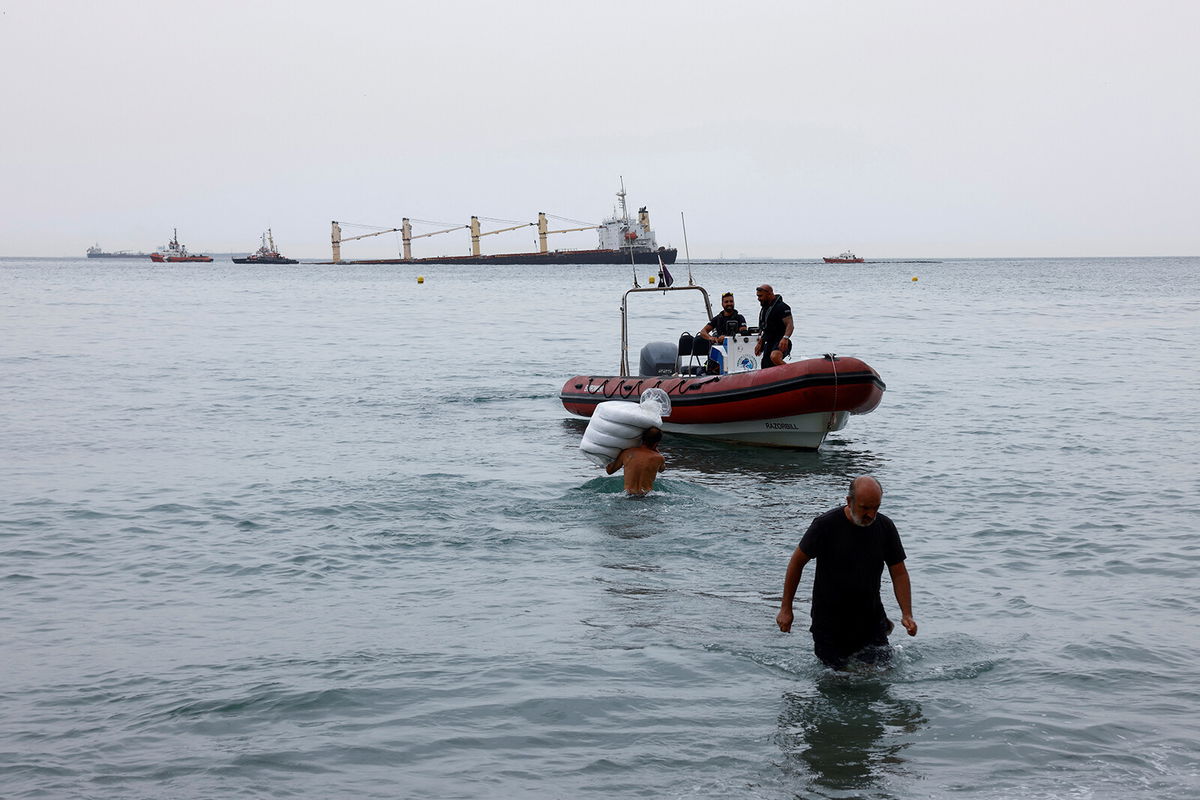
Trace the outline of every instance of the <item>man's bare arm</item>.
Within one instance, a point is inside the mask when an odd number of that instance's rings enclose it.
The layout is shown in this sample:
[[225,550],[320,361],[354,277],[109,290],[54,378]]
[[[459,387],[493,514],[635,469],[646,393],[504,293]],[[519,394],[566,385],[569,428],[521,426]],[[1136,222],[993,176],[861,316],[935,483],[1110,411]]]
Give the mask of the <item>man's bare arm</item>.
[[791,557],[786,571],[783,595],[780,610],[776,617],[776,621],[781,631],[790,632],[794,617],[792,607],[795,594],[799,585],[803,569],[810,559],[798,546]]
[[889,566],[889,570],[895,595],[902,614],[901,624],[910,636],[915,636],[917,632],[917,624],[912,616],[910,579],[904,561]]

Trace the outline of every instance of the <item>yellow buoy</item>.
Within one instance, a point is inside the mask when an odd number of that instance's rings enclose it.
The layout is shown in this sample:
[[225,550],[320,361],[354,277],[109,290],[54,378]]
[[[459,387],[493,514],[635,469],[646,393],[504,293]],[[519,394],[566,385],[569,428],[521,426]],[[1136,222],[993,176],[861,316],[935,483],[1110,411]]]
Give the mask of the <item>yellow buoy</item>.
[[911,278],[912,282],[916,282],[918,281],[918,277],[916,276],[915,276]]
[[417,279],[417,283],[419,284],[423,284],[424,282],[424,277],[422,276],[418,276]]
[[655,280],[655,276],[651,275],[653,276],[649,276],[649,282],[650,284],[654,284],[656,279]]

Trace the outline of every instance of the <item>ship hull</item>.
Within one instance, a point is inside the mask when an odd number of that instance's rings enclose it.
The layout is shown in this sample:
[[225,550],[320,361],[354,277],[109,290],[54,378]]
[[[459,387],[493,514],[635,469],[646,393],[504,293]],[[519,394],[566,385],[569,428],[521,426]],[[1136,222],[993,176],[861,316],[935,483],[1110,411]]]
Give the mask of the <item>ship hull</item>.
[[660,388],[671,398],[671,413],[663,419],[663,430],[749,444],[816,450],[828,432],[843,429],[850,415],[866,414],[877,408],[886,387],[876,371],[861,360],[851,357],[824,357],[792,362],[778,367],[718,376],[625,377],[613,376],[576,376],[566,381],[559,396],[566,411],[589,418],[599,403],[609,400],[637,400],[647,388]]
[[232,258],[233,263],[238,264],[299,264],[298,260],[283,257],[269,258],[249,256],[244,258]]
[[335,263],[348,264],[436,264],[491,265],[586,264],[641,264],[658,265],[660,260],[667,265],[675,264],[677,256],[677,248],[660,248],[648,251],[628,251],[604,249],[522,253],[473,256],[452,256],[408,259],[345,260]]
[[164,257],[153,253],[150,257],[153,262],[160,263],[176,263],[191,262],[206,263],[214,261],[211,257],[205,256],[172,256]]
[[91,258],[118,259],[143,259],[148,258],[150,254],[146,253],[119,253],[89,252],[86,257]]
[[824,263],[837,264],[864,263],[864,259],[862,258],[847,259],[830,257],[824,257]]

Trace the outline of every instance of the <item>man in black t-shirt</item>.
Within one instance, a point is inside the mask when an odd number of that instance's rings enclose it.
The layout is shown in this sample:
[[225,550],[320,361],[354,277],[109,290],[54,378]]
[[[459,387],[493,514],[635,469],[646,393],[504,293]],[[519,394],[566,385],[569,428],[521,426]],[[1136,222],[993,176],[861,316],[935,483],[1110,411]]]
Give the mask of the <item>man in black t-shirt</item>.
[[734,303],[734,297],[731,292],[727,292],[721,297],[722,311],[712,318],[698,334],[698,338],[705,339],[713,343],[721,343],[725,336],[745,331],[747,327],[746,319],[736,310]]
[[760,336],[755,348],[755,355],[762,355],[761,368],[765,368],[782,365],[786,356],[791,352],[791,337],[793,330],[793,321],[790,307],[784,302],[781,296],[775,294],[771,285],[763,284],[756,289],[756,295],[762,307],[759,320]]
[[917,634],[917,625],[912,615],[910,581],[904,562],[906,557],[898,532],[889,518],[878,513],[883,489],[874,477],[860,476],[851,483],[846,505],[815,518],[792,555],[787,570],[781,607],[776,619],[781,631],[789,633],[794,617],[792,606],[804,567],[812,558],[817,560],[811,609],[811,628],[815,653],[822,662],[835,669],[844,669],[851,657],[867,663],[886,663],[892,654],[887,638],[893,627],[884,610],[880,596],[881,574],[886,563],[901,612],[901,624],[911,637]]

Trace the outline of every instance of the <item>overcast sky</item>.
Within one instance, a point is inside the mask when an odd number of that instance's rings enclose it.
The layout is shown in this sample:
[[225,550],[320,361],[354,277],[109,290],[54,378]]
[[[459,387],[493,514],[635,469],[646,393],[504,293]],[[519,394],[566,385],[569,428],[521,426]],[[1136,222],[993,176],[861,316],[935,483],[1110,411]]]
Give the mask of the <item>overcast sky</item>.
[[[485,2],[186,2],[0,1],[0,204],[0,256],[82,255],[86,246],[150,250],[169,240],[173,226],[192,251],[252,250],[268,225],[286,255],[328,257],[330,220],[390,227],[405,217],[464,225],[472,216],[531,222],[539,211],[594,224],[612,212],[622,175],[633,207],[648,205],[660,243],[683,248],[682,211],[692,257],[817,257],[851,249],[866,257],[1200,255],[1197,197],[1200,186],[1200,2],[892,0],[885,2],[538,1]],[[345,258],[394,257],[399,241],[391,234],[345,245]],[[462,232],[418,240],[417,256],[468,252],[469,239]],[[484,252],[533,250],[535,235],[526,230],[484,238]],[[557,247],[595,247],[591,231],[551,237]]]

